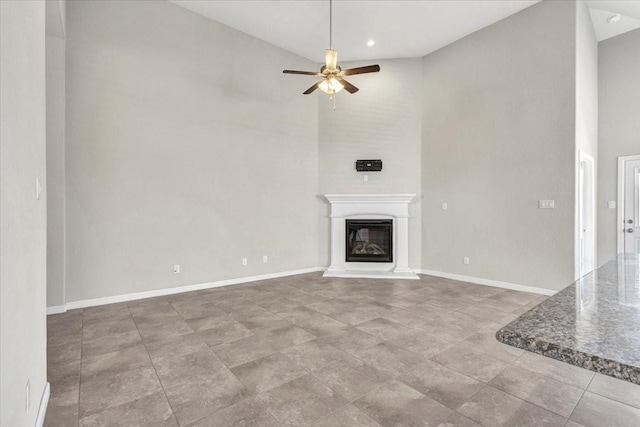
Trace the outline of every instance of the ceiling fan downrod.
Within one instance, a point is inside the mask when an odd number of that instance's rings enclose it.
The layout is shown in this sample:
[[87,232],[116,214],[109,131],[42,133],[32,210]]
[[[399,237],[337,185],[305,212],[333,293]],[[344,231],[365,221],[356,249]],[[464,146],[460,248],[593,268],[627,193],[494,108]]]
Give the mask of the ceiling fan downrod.
[[332,49],[332,0],[329,0],[330,11],[329,34],[329,49],[333,50]]

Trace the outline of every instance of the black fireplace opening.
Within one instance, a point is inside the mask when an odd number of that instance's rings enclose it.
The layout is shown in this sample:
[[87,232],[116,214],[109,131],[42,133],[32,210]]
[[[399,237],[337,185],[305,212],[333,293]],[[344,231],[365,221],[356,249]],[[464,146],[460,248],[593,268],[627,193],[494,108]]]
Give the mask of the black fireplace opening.
[[393,220],[350,220],[346,219],[346,262],[393,262]]

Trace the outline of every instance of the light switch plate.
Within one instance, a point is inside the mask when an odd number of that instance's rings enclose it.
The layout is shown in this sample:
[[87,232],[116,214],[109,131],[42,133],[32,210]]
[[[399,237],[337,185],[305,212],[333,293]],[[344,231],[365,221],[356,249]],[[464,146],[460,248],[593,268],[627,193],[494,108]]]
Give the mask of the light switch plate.
[[39,179],[39,177],[36,177],[36,200],[40,200],[41,196],[42,188]]
[[554,209],[555,207],[555,201],[553,200],[539,200],[539,208],[542,209]]
[[445,202],[446,203],[442,203],[442,210],[448,210],[448,204]]
[[608,208],[611,209],[615,209],[616,207],[616,201],[608,201]]

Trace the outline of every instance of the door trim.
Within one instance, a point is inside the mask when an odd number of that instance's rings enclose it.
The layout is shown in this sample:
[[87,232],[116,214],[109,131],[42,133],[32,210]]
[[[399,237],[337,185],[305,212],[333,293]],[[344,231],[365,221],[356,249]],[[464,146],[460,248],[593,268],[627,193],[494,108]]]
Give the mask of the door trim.
[[624,186],[625,176],[625,162],[628,161],[640,160],[640,155],[632,155],[630,156],[618,156],[618,174],[617,189],[618,191],[616,208],[617,210],[617,221],[616,225],[617,233],[617,253],[620,254],[625,252],[624,245],[624,228],[619,225],[624,223],[624,200],[625,190]]
[[[577,167],[580,169],[583,161],[590,164],[589,182],[590,202],[590,232],[589,241],[590,245],[589,250],[593,263],[589,272],[594,270],[597,265],[597,251],[596,253],[597,244],[596,240],[597,236],[597,228],[596,195],[596,166],[594,157],[586,152],[579,150]],[[582,183],[580,179],[581,173],[578,169],[578,177],[576,204],[576,231],[575,240],[576,248],[574,252],[574,274],[576,279],[582,277],[582,247],[581,243],[582,227],[582,221],[583,191]]]

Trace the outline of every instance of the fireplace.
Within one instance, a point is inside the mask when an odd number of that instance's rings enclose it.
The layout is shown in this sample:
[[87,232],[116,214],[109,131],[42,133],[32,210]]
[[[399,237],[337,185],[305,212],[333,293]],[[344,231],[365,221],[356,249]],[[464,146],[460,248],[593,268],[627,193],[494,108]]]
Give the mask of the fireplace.
[[388,263],[393,262],[393,220],[354,220],[346,219],[346,233],[345,246],[346,262],[369,262]]
[[331,225],[330,250],[330,264],[324,274],[325,277],[347,277],[393,279],[420,279],[409,266],[409,205],[416,194],[326,194],[325,196],[331,205],[330,221]]

